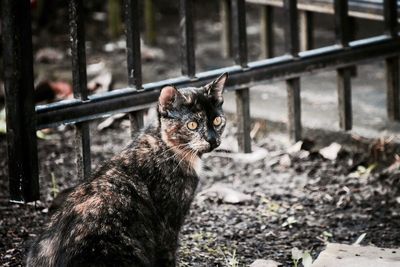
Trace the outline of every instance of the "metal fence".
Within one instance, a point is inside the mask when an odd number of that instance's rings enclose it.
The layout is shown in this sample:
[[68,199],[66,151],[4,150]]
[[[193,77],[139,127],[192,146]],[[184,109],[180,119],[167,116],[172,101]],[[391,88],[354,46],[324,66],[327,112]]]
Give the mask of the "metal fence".
[[397,26],[397,0],[385,0],[382,4],[385,30],[381,35],[366,39],[350,42],[348,0],[336,0],[332,2],[336,27],[336,44],[322,48],[300,52],[297,0],[284,0],[282,7],[286,15],[285,31],[286,55],[250,62],[247,57],[246,18],[246,0],[222,0],[222,6],[229,4],[229,14],[225,16],[230,25],[229,29],[231,53],[236,65],[200,73],[195,71],[194,40],[193,0],[180,0],[180,24],[182,76],[158,82],[142,84],[141,74],[139,21],[142,15],[139,11],[139,0],[125,0],[123,6],[125,17],[127,45],[127,60],[129,83],[127,87],[100,95],[88,96],[86,85],[85,33],[83,19],[83,0],[70,0],[69,5],[74,99],[35,107],[34,100],[31,20],[29,0],[1,0],[2,13],[3,61],[6,95],[8,157],[10,196],[13,201],[29,202],[39,199],[38,164],[36,130],[68,123],[73,123],[76,127],[77,166],[82,179],[90,175],[90,144],[89,121],[113,113],[126,112],[130,114],[133,132],[143,125],[142,109],[155,102],[163,85],[172,84],[177,86],[196,85],[209,81],[224,72],[229,72],[230,76],[227,86],[235,90],[237,99],[237,115],[240,147],[246,152],[250,152],[250,121],[249,86],[254,82],[273,79],[286,80],[288,97],[288,126],[290,137],[294,140],[301,139],[300,84],[300,76],[306,73],[325,70],[337,70],[340,124],[342,130],[349,130],[352,126],[351,88],[350,77],[351,67],[363,61],[378,60],[386,60],[387,100],[388,116],[390,120],[400,120],[399,97],[399,66],[400,44]]

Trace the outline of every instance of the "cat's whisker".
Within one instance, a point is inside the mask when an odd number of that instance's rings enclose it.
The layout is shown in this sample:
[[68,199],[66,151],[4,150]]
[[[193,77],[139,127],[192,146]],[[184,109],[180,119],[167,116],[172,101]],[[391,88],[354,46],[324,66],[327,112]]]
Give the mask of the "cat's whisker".
[[174,172],[180,165],[183,161],[184,160],[192,153],[192,150],[187,150],[189,151],[183,151],[186,152],[182,157],[182,158],[178,163],[176,167],[174,168],[172,172]]
[[[170,159],[179,157],[181,155],[179,153],[173,152],[173,154],[161,162],[164,162]],[[185,152],[185,150],[183,149],[181,150]]]
[[190,143],[185,143],[181,144],[169,147],[169,148],[159,155],[161,156],[165,154],[174,149],[179,149],[188,145]]
[[180,149],[185,148],[187,144],[181,144],[179,145],[178,145],[171,147],[159,155],[160,157],[163,156],[168,153],[172,150],[172,155],[162,161],[163,162],[167,161],[168,160],[177,156],[179,155],[173,150],[176,149]]

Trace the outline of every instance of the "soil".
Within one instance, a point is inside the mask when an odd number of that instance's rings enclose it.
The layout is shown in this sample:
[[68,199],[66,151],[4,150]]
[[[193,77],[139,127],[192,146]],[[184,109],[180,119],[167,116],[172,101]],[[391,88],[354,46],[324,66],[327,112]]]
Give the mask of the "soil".
[[[303,146],[306,150],[295,151],[273,135],[259,137],[253,144],[254,151],[264,151],[265,156],[256,159],[256,152],[248,156],[224,149],[204,156],[204,173],[190,213],[182,230],[179,253],[180,266],[247,266],[257,259],[272,259],[286,266],[292,266],[291,251],[293,247],[310,251],[314,259],[324,247],[326,242],[337,242],[351,244],[362,234],[367,233],[362,244],[371,244],[382,247],[394,248],[400,245],[399,187],[400,183],[399,168],[388,171],[381,165],[370,173],[358,166],[371,166],[368,154],[356,153],[344,147],[336,160],[325,160],[313,145]],[[8,201],[6,155],[6,144],[4,135],[0,136],[0,266],[22,266],[28,244],[39,232],[48,219],[48,208],[55,192],[76,185],[73,142],[74,131],[68,127],[46,134],[46,140],[39,139],[40,174],[42,201],[31,205],[12,204]],[[127,119],[114,123],[112,127],[100,132],[96,130],[97,122],[92,123],[92,158],[94,167],[119,151],[130,141]],[[252,198],[247,202],[236,204],[229,204],[216,197],[206,195],[202,193],[216,183],[225,185]],[[235,127],[231,124],[226,130],[225,143],[231,144],[235,134]]]

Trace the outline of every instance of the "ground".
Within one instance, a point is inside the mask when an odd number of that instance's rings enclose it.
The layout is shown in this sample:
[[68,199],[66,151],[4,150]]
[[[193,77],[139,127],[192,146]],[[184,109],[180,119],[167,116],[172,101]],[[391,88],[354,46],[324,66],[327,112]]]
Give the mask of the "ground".
[[[344,147],[336,160],[327,160],[322,157],[313,143],[303,145],[303,150],[295,151],[273,135],[258,137],[253,146],[256,152],[248,156],[229,150],[223,145],[221,150],[205,156],[204,173],[199,186],[198,193],[182,231],[179,252],[179,261],[182,266],[246,266],[257,259],[272,259],[291,267],[291,248],[296,247],[303,250],[310,250],[314,258],[324,247],[326,241],[352,244],[361,234],[367,233],[363,243],[392,248],[400,246],[399,176],[394,174],[385,174],[383,166],[371,174],[357,166],[372,166],[370,155],[352,151]],[[41,228],[48,219],[47,208],[51,202],[53,191],[63,189],[77,183],[75,176],[73,157],[73,130],[66,128],[46,135],[47,140],[39,140],[41,190],[43,202],[32,205],[19,205],[8,202],[5,145],[5,137],[0,135],[0,164],[1,168],[0,191],[0,266],[18,266],[23,262],[29,242],[39,233]],[[118,152],[129,140],[129,131],[126,121],[122,121],[101,132],[96,130],[96,122],[92,123],[92,155],[94,166]],[[221,184],[252,197],[239,204],[228,204],[216,196],[205,193],[214,184]],[[225,139],[230,145],[236,128],[230,124]],[[233,265],[236,260],[239,265]]]

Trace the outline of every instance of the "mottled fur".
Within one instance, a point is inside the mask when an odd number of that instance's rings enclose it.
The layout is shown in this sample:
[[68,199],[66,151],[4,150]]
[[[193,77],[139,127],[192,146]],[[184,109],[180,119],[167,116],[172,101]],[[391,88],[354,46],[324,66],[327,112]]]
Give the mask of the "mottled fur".
[[[219,145],[225,122],[222,111],[222,91],[227,76],[226,73],[213,82],[201,88],[186,88],[178,90],[171,86],[163,88],[160,95],[158,109],[158,120],[135,137],[131,144],[99,169],[90,180],[78,185],[66,195],[63,205],[54,213],[49,224],[43,234],[39,236],[29,252],[27,263],[29,267],[44,266],[48,267],[77,266],[175,266],[179,232],[190,207],[198,181],[198,174],[201,164],[201,155],[212,150]],[[188,128],[188,121],[195,121],[198,126],[195,130]],[[220,115],[222,122],[219,126],[213,125],[213,120]]]

